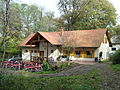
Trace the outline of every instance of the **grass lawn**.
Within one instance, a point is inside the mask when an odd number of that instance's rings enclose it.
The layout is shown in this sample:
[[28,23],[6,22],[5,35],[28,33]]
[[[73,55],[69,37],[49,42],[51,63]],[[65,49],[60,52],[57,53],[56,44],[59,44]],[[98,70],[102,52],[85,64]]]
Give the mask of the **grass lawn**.
[[99,90],[99,84],[101,80],[101,78],[98,72],[96,71],[98,70],[93,70],[83,75],[76,76],[72,76],[56,77],[43,78],[29,77],[8,75],[0,75],[0,82],[1,80],[0,85],[1,85],[0,90],[97,90],[97,89]]
[[120,71],[120,64],[116,64],[114,65],[112,64],[111,66],[114,71]]

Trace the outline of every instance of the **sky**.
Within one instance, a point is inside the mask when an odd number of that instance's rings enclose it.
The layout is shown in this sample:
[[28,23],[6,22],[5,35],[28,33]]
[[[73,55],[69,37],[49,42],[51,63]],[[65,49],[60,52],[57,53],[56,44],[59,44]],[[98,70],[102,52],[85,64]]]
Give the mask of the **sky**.
[[59,17],[60,15],[59,10],[58,12],[57,4],[59,0],[15,0],[18,1],[21,3],[34,4],[40,6],[46,10],[47,11],[54,11],[55,15],[55,17]]
[[[55,17],[59,17],[60,15],[59,10],[58,12],[57,4],[59,0],[16,0],[19,1],[21,3],[34,4],[35,4],[42,7],[46,10],[50,11],[54,11],[55,13]],[[120,0],[109,0],[113,5],[116,9],[117,10],[116,13],[117,13],[119,18],[120,18]]]

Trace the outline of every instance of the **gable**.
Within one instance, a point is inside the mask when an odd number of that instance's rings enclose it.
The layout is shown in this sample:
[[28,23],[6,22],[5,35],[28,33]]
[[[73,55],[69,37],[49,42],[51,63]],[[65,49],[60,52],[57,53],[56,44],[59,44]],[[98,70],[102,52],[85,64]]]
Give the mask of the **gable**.
[[25,47],[29,47],[31,46],[26,44],[31,40],[31,39],[34,35],[35,36],[36,33],[32,33],[34,34],[31,34],[20,43],[19,46]]
[[[39,38],[38,37],[43,39],[44,37],[44,42],[46,40],[47,41],[53,45],[61,45],[61,39],[58,33],[56,32],[36,32],[38,33],[31,34],[20,43],[19,46],[24,47],[28,47],[32,46],[33,47],[36,45],[33,45],[34,43],[36,42],[32,43],[33,44],[32,45],[29,44],[31,44],[31,40],[32,41],[35,40],[33,41],[38,41],[37,44],[39,41],[39,40],[35,38]],[[56,37],[56,38],[55,39],[55,37]]]

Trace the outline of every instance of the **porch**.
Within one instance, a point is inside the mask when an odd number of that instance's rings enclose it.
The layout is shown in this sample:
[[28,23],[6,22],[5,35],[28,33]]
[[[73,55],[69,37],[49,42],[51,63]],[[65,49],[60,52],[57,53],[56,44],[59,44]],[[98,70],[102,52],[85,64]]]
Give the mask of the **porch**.
[[32,37],[30,41],[25,44],[29,46],[27,47],[23,47],[22,50],[22,59],[25,60],[34,61],[41,62],[39,61],[47,60],[48,62],[48,57],[60,46],[58,45],[53,45],[46,39],[41,35],[38,33],[36,34],[34,34],[36,35]]

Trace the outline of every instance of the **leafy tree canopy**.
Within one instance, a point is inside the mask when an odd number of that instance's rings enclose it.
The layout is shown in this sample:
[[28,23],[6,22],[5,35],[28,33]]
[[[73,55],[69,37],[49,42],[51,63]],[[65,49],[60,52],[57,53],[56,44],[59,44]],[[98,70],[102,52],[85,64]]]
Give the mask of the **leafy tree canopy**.
[[64,27],[66,30],[83,29],[92,29],[101,28],[105,28],[109,26],[115,25],[116,23],[116,16],[115,11],[116,11],[112,4],[106,0],[59,0],[58,7],[59,11],[63,14],[62,15],[59,19],[55,20],[58,22],[58,26],[60,27]]
[[14,54],[18,54],[20,52],[20,48],[18,46],[19,43],[26,37],[30,34],[39,31],[53,31],[57,28],[54,23],[55,23],[54,18],[54,12],[46,11],[42,10],[44,9],[35,5],[20,4],[18,3],[13,2],[13,0],[0,0],[0,58],[2,58],[3,56],[3,61],[5,56],[13,55]]

